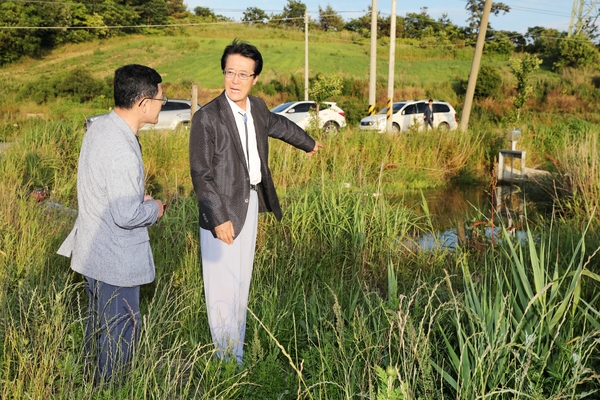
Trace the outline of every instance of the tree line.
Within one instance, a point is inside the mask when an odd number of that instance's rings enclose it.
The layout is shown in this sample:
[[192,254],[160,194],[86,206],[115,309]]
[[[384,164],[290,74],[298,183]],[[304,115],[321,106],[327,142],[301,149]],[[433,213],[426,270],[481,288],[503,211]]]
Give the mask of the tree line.
[[[215,13],[208,7],[196,7],[191,13],[182,0],[19,0],[21,1],[0,1],[0,66],[13,62],[24,56],[37,57],[61,44],[83,42],[98,38],[135,33],[164,31],[179,23],[225,22],[234,20]],[[488,25],[485,52],[509,55],[516,51],[537,54],[554,67],[585,67],[596,63],[598,50],[592,40],[597,37],[595,24],[588,24],[582,33],[568,38],[566,33],[555,29],[536,26],[528,29],[526,34],[510,31],[494,30],[492,26]],[[469,16],[464,27],[456,25],[444,14],[436,20],[429,15],[427,7],[422,7],[420,12],[397,16],[396,27],[396,38],[413,40],[415,44],[423,47],[434,46],[460,47],[474,45],[482,16],[485,0],[468,0],[465,7]],[[281,13],[268,15],[265,11],[257,7],[249,7],[243,12],[242,23],[255,26],[270,26],[304,30],[306,6],[301,0],[288,0]],[[324,9],[320,5],[318,19],[309,19],[309,30],[338,31],[347,30],[368,39],[371,34],[371,11],[370,6],[361,17],[346,20],[328,4]],[[377,13],[377,36],[390,37],[391,17]],[[510,12],[510,7],[500,2],[492,2],[491,15],[500,16]]]

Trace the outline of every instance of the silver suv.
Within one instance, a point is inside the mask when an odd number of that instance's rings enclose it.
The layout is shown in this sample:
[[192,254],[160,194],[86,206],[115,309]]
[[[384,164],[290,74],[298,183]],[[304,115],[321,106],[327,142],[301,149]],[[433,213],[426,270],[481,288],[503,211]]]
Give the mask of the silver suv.
[[[424,126],[423,112],[428,105],[428,100],[407,100],[400,102],[395,102],[393,105],[392,127],[393,133],[398,133],[408,131],[413,125],[420,131]],[[456,111],[448,102],[437,100],[433,100],[433,111],[434,115],[433,122],[433,127],[448,131],[457,129],[458,125],[456,119]],[[387,106],[374,115],[366,117],[361,120],[359,127],[362,130],[374,130],[383,134],[386,130],[386,126]]]
[[[272,109],[271,112],[284,116],[294,122],[303,129],[306,129],[312,121],[317,104],[313,101],[295,101],[281,104]],[[337,133],[339,129],[346,126],[345,113],[335,102],[324,102],[320,108],[319,113],[319,127],[327,133]],[[309,113],[312,109],[313,113]]]

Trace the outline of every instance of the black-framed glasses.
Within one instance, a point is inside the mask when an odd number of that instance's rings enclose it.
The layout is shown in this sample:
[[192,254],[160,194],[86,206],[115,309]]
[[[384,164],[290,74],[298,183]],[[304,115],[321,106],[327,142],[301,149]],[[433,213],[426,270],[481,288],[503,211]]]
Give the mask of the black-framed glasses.
[[167,96],[163,96],[163,97],[159,99],[155,98],[146,98],[141,100],[139,104],[140,107],[141,105],[144,100],[154,100],[161,101],[161,105],[163,105],[163,106],[168,102],[168,98]]
[[228,71],[223,71],[225,78],[229,79],[233,79],[237,75],[239,79],[244,81],[250,79],[250,78],[255,76],[255,74],[248,74],[243,72],[237,73],[235,71],[231,70],[226,70]]

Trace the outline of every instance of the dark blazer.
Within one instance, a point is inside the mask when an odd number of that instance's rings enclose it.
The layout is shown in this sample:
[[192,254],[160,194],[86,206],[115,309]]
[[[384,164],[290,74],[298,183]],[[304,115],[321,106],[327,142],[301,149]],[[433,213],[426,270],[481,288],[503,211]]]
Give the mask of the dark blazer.
[[[192,182],[199,205],[199,220],[201,228],[212,231],[215,236],[214,228],[230,220],[237,235],[241,230],[247,214],[250,191],[250,184],[248,171],[241,141],[231,108],[224,92],[204,106],[194,114],[190,136],[190,163]],[[253,96],[249,96],[254,124],[261,167],[262,180],[258,187],[259,212],[273,212],[278,220],[283,217],[268,164],[268,137],[274,137],[307,152],[313,151],[316,142],[303,130],[285,117],[270,112],[263,100]]]
[[433,106],[430,108],[429,104],[426,104],[424,112],[424,118],[426,122],[433,122],[434,116],[432,108]]

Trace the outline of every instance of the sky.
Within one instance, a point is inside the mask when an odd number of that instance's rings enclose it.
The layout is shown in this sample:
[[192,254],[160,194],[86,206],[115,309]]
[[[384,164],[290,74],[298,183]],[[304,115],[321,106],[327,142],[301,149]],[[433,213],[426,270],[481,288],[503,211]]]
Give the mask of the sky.
[[[511,9],[509,13],[497,16],[490,16],[490,24],[495,30],[515,31],[523,34],[527,32],[527,28],[537,26],[556,29],[560,31],[568,31],[573,3],[569,0],[494,0],[508,5]],[[423,2],[397,0],[396,15],[404,16],[408,13],[419,13],[422,7],[426,5],[430,16],[436,20],[445,13],[454,24],[462,27],[467,25],[468,14],[465,8],[467,0],[430,0]],[[190,11],[199,6],[210,8],[215,13],[240,21],[245,10],[249,7],[256,7],[265,11],[267,15],[281,13],[288,0],[240,0],[233,2],[222,3],[215,5],[215,0],[183,0]],[[301,0],[306,6],[312,19],[318,19],[319,6],[324,9],[329,4],[345,21],[364,15],[371,4],[371,0]],[[377,8],[382,15],[391,15],[392,0],[377,0]]]

